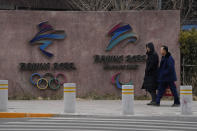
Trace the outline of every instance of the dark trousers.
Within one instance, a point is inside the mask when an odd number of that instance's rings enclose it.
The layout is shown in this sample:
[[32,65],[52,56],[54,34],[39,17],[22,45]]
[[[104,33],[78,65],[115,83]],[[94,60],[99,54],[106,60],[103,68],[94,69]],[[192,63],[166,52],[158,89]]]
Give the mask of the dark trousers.
[[156,90],[149,90],[151,91],[147,91],[150,93],[152,100],[152,102],[156,102]]
[[156,101],[157,104],[160,104],[160,101],[166,90],[166,88],[170,87],[170,89],[174,97],[174,104],[180,104],[180,102],[176,87],[175,83],[173,82],[163,82],[159,83],[158,91]]

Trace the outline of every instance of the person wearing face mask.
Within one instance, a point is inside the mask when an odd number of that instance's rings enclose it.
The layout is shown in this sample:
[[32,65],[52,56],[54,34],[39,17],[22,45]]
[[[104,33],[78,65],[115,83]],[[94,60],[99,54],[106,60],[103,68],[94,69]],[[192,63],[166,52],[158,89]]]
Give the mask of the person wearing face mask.
[[157,81],[158,68],[159,60],[158,54],[156,52],[154,48],[154,46],[152,42],[151,42],[147,44],[146,45],[146,52],[147,50],[146,55],[147,55],[146,64],[144,80],[143,84],[142,89],[144,89],[149,92],[149,95],[150,93],[152,99],[150,103],[146,104],[148,105],[152,105],[156,104],[156,91],[158,86]]

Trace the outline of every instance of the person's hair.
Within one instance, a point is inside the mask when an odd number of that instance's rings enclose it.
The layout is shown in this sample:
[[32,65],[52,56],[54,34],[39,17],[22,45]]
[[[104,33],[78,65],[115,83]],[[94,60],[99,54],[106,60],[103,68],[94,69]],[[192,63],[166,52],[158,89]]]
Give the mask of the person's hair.
[[147,48],[149,44],[153,44],[152,45],[154,44],[151,42],[147,43],[146,46]]
[[162,47],[167,53],[168,51],[168,47],[164,45]]

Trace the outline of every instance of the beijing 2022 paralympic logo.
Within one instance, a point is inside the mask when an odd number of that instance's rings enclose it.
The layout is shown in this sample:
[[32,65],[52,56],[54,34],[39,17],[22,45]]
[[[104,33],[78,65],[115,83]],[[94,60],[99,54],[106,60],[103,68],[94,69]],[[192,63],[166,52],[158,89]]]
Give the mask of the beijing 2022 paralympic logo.
[[[135,43],[137,41],[138,37],[136,33],[134,33],[132,27],[128,24],[126,24],[126,25],[121,22],[122,23],[120,23],[116,25],[108,32],[108,36],[111,36],[112,37],[110,41],[108,47],[107,45],[106,51],[110,51],[114,47],[121,42],[127,39],[129,40],[127,41],[126,46],[129,43]],[[122,88],[122,83],[118,80],[120,79],[120,75],[121,73],[119,72],[114,75],[113,75],[111,79],[111,83],[115,85],[116,87],[120,89]],[[131,80],[129,80],[131,81],[125,84],[133,84]]]
[[51,44],[52,44],[53,39],[54,40],[60,40],[65,38],[66,36],[65,32],[62,30],[54,30],[52,26],[47,22],[42,22],[38,25],[39,31],[35,36],[30,42],[30,44],[43,44],[39,46],[41,47],[39,47],[43,54],[44,54],[49,57],[52,57],[53,55],[53,54],[47,51],[46,50],[47,47]]
[[108,32],[108,36],[111,36],[112,37],[110,41],[108,47],[107,45],[106,51],[109,51],[119,43],[124,40],[128,39],[128,40],[126,44],[131,43],[135,43],[137,41],[138,37],[136,33],[134,33],[132,27],[128,24],[126,24],[126,25],[121,22],[122,23],[120,23],[116,25]]

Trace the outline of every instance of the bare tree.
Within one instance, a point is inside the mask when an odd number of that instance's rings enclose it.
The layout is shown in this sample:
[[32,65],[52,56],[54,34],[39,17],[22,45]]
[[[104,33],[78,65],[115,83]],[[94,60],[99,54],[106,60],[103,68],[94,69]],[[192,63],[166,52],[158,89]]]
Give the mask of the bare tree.
[[138,10],[151,9],[155,9],[156,7],[156,0],[148,0],[150,1],[144,0],[137,0],[139,1],[133,0],[114,0],[112,3],[113,10],[120,10],[118,11],[125,10]]
[[196,14],[197,16],[197,1],[193,0],[165,0],[165,2],[163,4],[163,9],[168,10],[180,10],[181,12],[181,23],[183,24],[186,20],[197,17]]
[[82,11],[105,11],[109,9],[107,8],[110,8],[112,0],[67,0],[69,1],[65,1],[72,5],[76,6],[76,8],[80,9]]
[[114,11],[133,10],[156,10],[160,8],[159,4],[160,5],[162,10],[180,10],[181,12],[181,24],[186,23],[184,22],[188,20],[195,19],[197,22],[197,0],[0,0],[0,4],[2,5],[11,6],[15,7],[16,9],[20,9],[20,7],[25,7],[25,9],[58,9],[67,10],[88,11]]
[[163,10],[180,10],[181,12],[181,22],[182,24],[189,19],[193,18],[191,19],[197,18],[197,1],[195,0],[64,0],[64,2],[67,6],[68,4],[72,6],[72,8],[83,11],[114,11],[133,10],[156,10],[161,8]]
[[152,9],[156,9],[157,7],[157,0],[124,0],[70,0],[66,2],[67,4],[67,2],[72,5],[76,6],[76,8],[78,8],[82,11],[113,11],[130,10],[135,10]]

